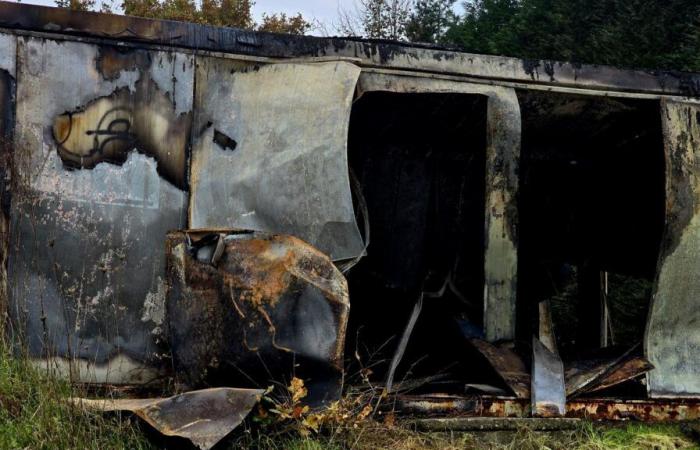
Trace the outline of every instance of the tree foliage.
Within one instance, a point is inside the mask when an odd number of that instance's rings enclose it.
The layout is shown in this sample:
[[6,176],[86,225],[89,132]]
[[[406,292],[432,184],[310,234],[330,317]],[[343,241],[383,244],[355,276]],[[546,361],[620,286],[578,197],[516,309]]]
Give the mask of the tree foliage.
[[309,31],[312,27],[311,23],[307,22],[300,13],[294,16],[288,16],[284,13],[272,14],[271,15],[263,14],[262,19],[262,23],[258,26],[258,30],[262,31],[293,34],[302,35]]
[[95,4],[95,0],[55,0],[55,2],[58,7],[69,8],[73,10],[82,11],[88,11],[94,9]]
[[408,39],[413,42],[438,43],[445,41],[446,32],[452,23],[457,19],[453,9],[456,0],[417,0],[411,12],[406,25],[406,35]]
[[359,36],[376,39],[402,40],[406,38],[406,26],[411,12],[412,0],[357,0],[352,9],[348,10],[343,9],[339,10],[339,22],[338,29],[342,35]]
[[[250,0],[122,0],[121,9],[126,15],[149,18],[191,22],[216,26],[232,27],[251,30],[255,29],[280,33],[303,34],[309,31],[313,26],[300,14],[289,16],[283,13],[279,14],[263,14],[262,23],[258,25],[254,21],[251,10],[254,2]],[[55,0],[57,6],[82,11],[95,9],[96,0]],[[112,12],[110,0],[102,2],[101,7],[102,12]]]
[[700,3],[696,0],[471,0],[464,4],[465,14],[452,24],[446,35],[445,42],[473,52],[532,58],[563,60],[585,63],[606,64],[630,67],[664,68],[700,71]]

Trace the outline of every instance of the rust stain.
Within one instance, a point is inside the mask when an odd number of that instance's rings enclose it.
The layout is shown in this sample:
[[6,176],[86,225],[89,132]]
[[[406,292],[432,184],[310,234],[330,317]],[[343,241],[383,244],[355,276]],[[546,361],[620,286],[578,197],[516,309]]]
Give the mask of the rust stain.
[[[566,406],[566,417],[602,421],[616,421],[631,420],[655,422],[700,420],[700,400],[627,400],[611,399],[590,399],[569,401]],[[530,415],[530,405],[528,400],[512,398],[480,396],[469,397],[433,395],[429,396],[419,396],[399,395],[396,400],[397,409],[404,414],[412,414],[423,416],[501,417],[506,418],[526,417]]]
[[[297,373],[306,371],[321,382],[317,370],[326,371],[333,380],[342,380],[344,340],[349,304],[346,280],[326,255],[297,238],[236,230],[197,230],[169,233],[167,243],[169,292],[168,308],[173,354],[179,372],[189,383],[200,384],[212,374],[223,373],[228,383],[242,369],[249,376],[244,379],[282,381],[289,376],[289,368],[294,367]],[[212,249],[219,247],[219,242],[224,242],[224,252],[214,265],[211,261]],[[309,340],[307,333],[320,333],[319,338],[324,344]],[[323,382],[325,392],[337,381]],[[264,367],[256,367],[263,361]]]

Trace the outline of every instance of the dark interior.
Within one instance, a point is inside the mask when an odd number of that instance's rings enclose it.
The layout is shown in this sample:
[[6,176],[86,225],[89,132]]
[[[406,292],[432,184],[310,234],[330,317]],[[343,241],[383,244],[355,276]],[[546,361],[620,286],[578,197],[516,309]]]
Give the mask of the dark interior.
[[[442,381],[431,384],[433,390],[463,392],[465,381],[505,387],[487,362],[464,339],[482,334],[484,275],[484,196],[486,132],[486,98],[478,95],[438,94],[403,94],[372,91],[354,102],[349,133],[349,157],[352,176],[366,205],[371,237],[366,257],[348,273],[352,304],[346,351],[350,379],[359,373],[381,382],[418,296],[425,291],[424,306],[397,374],[396,381],[438,375]],[[616,357],[642,339],[664,224],[664,155],[658,101],[519,91],[523,133],[520,165],[518,310],[516,350],[529,367],[531,336],[537,333],[538,301],[549,300],[558,349],[565,364],[574,360]],[[606,293],[610,321],[601,326],[602,293]],[[600,340],[603,325],[608,332],[607,341]]]
[[554,328],[563,360],[577,358],[602,346],[600,318],[601,293],[607,290],[610,319],[608,346],[630,347],[642,339],[664,224],[664,155],[658,101],[555,94],[546,92],[519,91],[522,118],[522,144],[520,180],[519,303],[519,337],[525,341],[532,331],[537,302],[549,299],[552,305]]
[[424,306],[396,379],[456,371],[463,362],[462,354],[454,346],[461,341],[457,318],[464,318],[480,325],[483,291],[484,168],[486,120],[486,97],[472,95],[432,94],[403,94],[371,92],[357,100],[352,111],[349,136],[349,156],[352,172],[359,182],[367,205],[371,237],[366,256],[348,275],[352,303],[346,353],[357,364],[356,353],[364,366],[370,365],[374,378],[381,380],[420,291],[438,292],[424,301]]

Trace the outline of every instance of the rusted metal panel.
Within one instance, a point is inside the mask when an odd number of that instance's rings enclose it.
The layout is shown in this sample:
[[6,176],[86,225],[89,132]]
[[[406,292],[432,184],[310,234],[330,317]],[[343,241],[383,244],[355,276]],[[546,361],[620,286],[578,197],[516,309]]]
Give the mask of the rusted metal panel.
[[48,362],[48,366],[78,382],[143,383],[156,379],[164,362],[161,358],[165,290],[164,279],[165,255],[153,249],[160,247],[167,230],[184,226],[187,196],[184,188],[186,155],[191,117],[194,57],[174,53],[124,49],[25,37],[18,39],[17,127],[15,135],[10,263],[11,314],[16,326],[12,327],[32,358]]
[[[568,400],[566,407],[566,417],[608,421],[635,420],[654,422],[681,421],[696,420],[700,419],[700,403],[696,400],[631,400],[609,399]],[[472,397],[446,396],[397,396],[395,405],[397,411],[403,414],[426,415],[435,416],[439,415],[450,416],[523,418],[530,414],[530,400],[486,396]]]
[[531,378],[522,360],[509,345],[505,343],[497,344],[492,344],[486,341],[474,338],[470,339],[470,343],[485,357],[498,374],[518,398],[525,399],[530,398],[530,390]]
[[666,100],[661,104],[666,166],[666,226],[645,337],[645,348],[647,356],[656,369],[648,374],[648,390],[651,397],[700,397],[700,301],[700,278],[697,273],[700,268],[700,104]]
[[675,72],[619,70],[611,67],[582,65],[545,60],[523,60],[498,56],[476,55],[433,46],[371,40],[294,36],[206,26],[183,22],[152,20],[125,16],[117,16],[5,2],[0,2],[0,26],[18,29],[122,40],[142,44],[146,43],[238,54],[283,58],[296,57],[335,57],[358,58],[364,66],[382,67],[439,73],[465,75],[496,80],[510,80],[558,86],[573,86],[594,89],[614,89],[628,91],[642,91],[697,96],[700,92],[700,76],[693,74]]
[[209,450],[240,424],[260,400],[264,390],[224,388],[213,388],[197,391],[192,391],[167,398],[137,399],[89,399],[73,398],[72,403],[85,408],[100,411],[128,411],[134,413],[164,435],[182,437],[188,439],[202,450]]
[[[272,383],[287,385],[293,376],[303,379],[309,390],[309,403],[317,403],[338,398],[342,384],[344,343],[349,309],[347,282],[327,256],[297,238],[250,232],[218,230],[209,231],[171,232],[167,238],[168,276],[167,316],[170,329],[170,342],[177,375],[188,385],[219,384],[265,388]],[[215,251],[221,241],[223,245],[223,251]]]
[[519,181],[518,172],[520,157],[521,123],[519,102],[513,89],[459,82],[441,79],[421,78],[394,74],[370,72],[362,74],[358,83],[358,95],[368,92],[381,91],[408,93],[455,93],[484,95],[488,97],[487,111],[486,188],[486,209],[484,261],[485,274],[484,299],[484,329],[487,341],[514,340],[516,319],[518,218],[517,202]]
[[586,392],[597,392],[633,379],[638,377],[654,369],[654,367],[645,357],[636,356],[622,362],[594,386],[590,387]]
[[363,244],[355,219],[350,188],[346,148],[351,104],[360,69],[352,64],[341,62],[310,64],[283,64],[247,66],[235,61],[211,58],[198,58],[196,97],[196,140],[193,151],[191,172],[192,188],[190,215],[190,228],[231,227],[294,235],[312,244],[335,260],[355,258],[363,253]]
[[588,359],[581,359],[570,362],[565,370],[567,396],[572,397],[585,393],[598,391],[624,382],[637,377],[655,368],[647,359],[639,355],[641,346],[637,345],[620,355],[612,357],[611,356]]

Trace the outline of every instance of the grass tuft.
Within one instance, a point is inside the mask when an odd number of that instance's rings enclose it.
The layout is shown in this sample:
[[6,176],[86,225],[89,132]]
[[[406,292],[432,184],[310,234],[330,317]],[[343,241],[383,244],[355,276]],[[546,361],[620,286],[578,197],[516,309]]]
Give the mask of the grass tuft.
[[115,415],[107,417],[101,414],[89,412],[65,401],[68,397],[83,394],[66,382],[53,378],[43,371],[32,367],[25,359],[13,357],[7,346],[0,341],[0,449],[76,449],[80,448],[101,449],[132,449],[137,450],[153,448],[131,419]]

